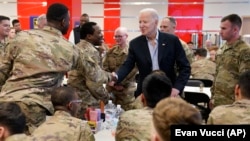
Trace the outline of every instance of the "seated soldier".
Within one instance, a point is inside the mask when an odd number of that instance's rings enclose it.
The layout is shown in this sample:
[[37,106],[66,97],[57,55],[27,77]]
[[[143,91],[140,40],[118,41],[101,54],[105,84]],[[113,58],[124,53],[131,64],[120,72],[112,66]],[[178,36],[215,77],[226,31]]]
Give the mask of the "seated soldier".
[[170,127],[170,126],[174,124],[175,125],[181,124],[186,125],[201,125],[202,123],[202,117],[199,111],[190,104],[179,98],[174,98],[170,97],[162,100],[157,104],[153,111],[153,128],[151,136],[151,141],[170,141],[171,132]]
[[209,60],[215,62],[216,53],[218,49],[218,47],[216,46],[211,46],[213,47],[209,48],[209,57],[210,55]]
[[196,50],[195,55],[196,61],[191,64],[191,74],[192,78],[203,79],[208,79],[213,81],[214,79],[216,67],[216,64],[213,62],[207,59],[206,58],[207,54],[207,50],[203,48],[200,48]]
[[170,96],[171,95],[172,85],[170,79],[166,76],[164,72],[160,71],[154,71],[146,77],[143,82],[142,91],[142,95],[141,95],[144,108],[140,109],[136,109],[127,111],[121,114],[120,119],[119,117],[118,125],[116,129],[116,133],[115,138],[118,141],[124,141],[128,140],[139,141],[150,140],[151,125],[153,108],[155,107],[158,102],[162,99]]
[[250,88],[250,71],[246,71],[240,75],[238,82],[235,87],[235,101],[233,104],[229,105],[223,105],[215,107],[211,112],[208,119],[207,124],[250,124]]
[[0,105],[0,141],[16,141],[25,140],[25,141],[29,138],[24,134],[24,131],[26,123],[26,119],[24,113],[23,113],[18,105],[12,102],[1,102]]
[[77,113],[80,108],[80,103],[81,101],[78,96],[74,89],[69,87],[60,87],[54,89],[51,94],[51,99],[55,112],[53,116],[51,117],[36,129],[31,135],[34,141],[35,140],[44,141],[49,138],[51,140],[75,141],[81,141],[79,140],[89,141],[93,141],[95,140],[92,132],[88,124],[84,121],[75,117]]

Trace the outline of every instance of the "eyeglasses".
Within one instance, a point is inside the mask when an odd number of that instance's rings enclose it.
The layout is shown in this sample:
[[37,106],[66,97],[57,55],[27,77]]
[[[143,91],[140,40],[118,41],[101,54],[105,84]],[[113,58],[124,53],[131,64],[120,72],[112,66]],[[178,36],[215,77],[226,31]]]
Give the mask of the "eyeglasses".
[[117,38],[121,38],[125,35],[116,35],[112,38],[117,39]]
[[71,103],[82,103],[82,100],[73,100],[71,101],[69,102]]

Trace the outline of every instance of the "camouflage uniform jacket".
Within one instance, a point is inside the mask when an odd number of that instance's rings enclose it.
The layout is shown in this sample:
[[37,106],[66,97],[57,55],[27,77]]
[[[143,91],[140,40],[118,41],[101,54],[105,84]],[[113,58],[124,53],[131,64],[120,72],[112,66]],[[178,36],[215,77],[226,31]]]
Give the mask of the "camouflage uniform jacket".
[[[76,68],[83,71],[82,65],[84,61],[82,57],[82,52],[66,39],[65,39],[60,31],[52,27],[46,26],[41,30],[37,29],[26,31],[22,31],[18,33],[14,39],[9,42],[5,49],[5,54],[0,60],[0,86],[4,85],[3,86],[0,95],[0,101],[21,101],[27,104],[35,102],[45,108],[51,113],[54,113],[52,104],[50,100],[50,96],[49,92],[52,88],[61,86],[62,81],[65,73],[72,69]],[[111,75],[107,76],[105,73],[100,73],[102,79],[105,76],[111,79]],[[89,77],[96,81],[100,81],[99,76]]]
[[184,50],[187,58],[190,64],[192,63],[193,59],[193,53],[189,48],[186,42],[180,39],[179,39]]
[[6,42],[4,41],[0,41],[0,55],[3,56],[4,55],[4,51],[6,44]]
[[[81,40],[77,45],[79,49],[83,52],[82,57],[83,57],[85,61],[83,63],[84,70],[81,71],[77,70],[73,70],[68,73],[68,79],[67,84],[70,86],[79,90],[79,95],[83,101],[83,104],[92,105],[99,105],[99,100],[101,100],[105,102],[106,103],[109,99],[109,95],[103,86],[103,82],[104,83],[108,82],[106,75],[110,73],[103,71],[100,65],[101,63],[101,58],[97,49],[90,43],[85,40]],[[94,81],[91,79],[89,79],[93,77],[95,77],[99,79],[99,81]]]
[[38,141],[42,141],[53,140],[57,141],[61,140],[66,141],[94,141],[95,139],[93,134],[88,124],[84,121],[77,118],[73,117],[68,113],[64,111],[56,111],[54,115],[37,128],[32,134],[31,136],[33,140]]
[[150,141],[150,139],[152,116],[153,109],[148,107],[144,107],[143,109],[139,109],[131,110],[127,111],[122,114],[121,115],[118,122],[118,125],[116,129],[116,133],[115,137],[116,141],[124,141],[128,140],[133,141]]
[[245,100],[240,100],[235,102],[231,105],[223,105],[215,107],[210,114],[208,120],[207,124],[215,124],[213,125],[220,124],[250,124],[250,100],[243,99]]
[[[191,64],[192,63],[194,59],[193,58],[193,53],[189,48],[185,41],[184,41],[180,39],[178,40],[180,41],[185,53],[186,57],[188,60],[189,64]],[[175,65],[175,71],[178,76],[178,69],[176,63]]]
[[215,104],[215,106],[225,104],[232,104],[234,101],[234,88],[240,74],[245,71],[250,70],[250,48],[241,38],[232,44],[228,44],[226,43],[217,51],[216,58],[216,72],[214,82],[211,90]]
[[31,141],[31,137],[26,135],[27,134],[22,133],[24,134],[15,134],[8,137],[5,141]]
[[[121,85],[124,87],[124,90],[120,91],[118,91],[108,85],[106,85],[107,90],[111,92],[115,95],[116,101],[115,99],[114,103],[124,105],[122,104],[127,104],[132,102],[135,100],[134,93],[135,89],[136,91],[135,82],[135,76],[139,70],[135,67],[120,84]],[[117,45],[116,45],[108,51],[105,57],[103,63],[103,69],[109,72],[116,72],[126,59],[128,54],[128,46],[122,49]]]
[[213,81],[214,79],[215,72],[216,68],[216,64],[213,62],[205,58],[198,60],[192,63],[191,66],[191,74],[193,78],[204,79],[208,79]]

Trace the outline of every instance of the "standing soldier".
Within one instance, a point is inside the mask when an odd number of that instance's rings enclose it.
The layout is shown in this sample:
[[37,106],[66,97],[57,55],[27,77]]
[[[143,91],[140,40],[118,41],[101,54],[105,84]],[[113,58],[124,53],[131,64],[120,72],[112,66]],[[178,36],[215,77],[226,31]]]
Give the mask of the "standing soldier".
[[[130,72],[130,73],[121,83],[117,84],[113,87],[106,85],[107,90],[113,94],[114,96],[114,103],[116,104],[120,104],[124,110],[128,110],[138,108],[142,108],[142,104],[138,102],[136,104],[135,99],[134,93],[136,90],[136,86],[135,77],[138,71],[136,67]],[[103,66],[104,70],[108,71],[109,72],[115,72],[123,63],[127,57],[128,53],[128,49],[127,38],[128,38],[127,29],[124,27],[118,27],[115,31],[114,38],[116,42],[116,44],[113,48],[108,51],[105,58],[104,57]]]
[[[85,54],[79,50],[71,43],[62,36],[66,34],[69,26],[70,20],[68,8],[66,6],[59,3],[55,3],[49,6],[46,15],[47,19],[47,26],[40,30],[35,29],[31,30],[20,31],[12,41],[6,46],[4,55],[0,61],[0,86],[3,86],[0,95],[0,101],[12,101],[16,103],[20,106],[26,117],[26,133],[29,134],[42,123],[46,120],[46,114],[53,114],[54,110],[50,98],[50,93],[53,88],[60,87],[65,73],[73,69],[78,69],[80,72],[89,74],[88,79],[96,82],[105,83],[112,79],[112,74],[105,72],[97,66],[93,66],[91,62],[90,62],[92,70],[86,69],[83,64],[89,63],[88,59],[84,58]],[[91,74],[93,73],[98,74],[98,75]]]
[[[177,24],[176,20],[172,17],[164,17],[161,22],[160,27],[160,31],[171,34],[175,35],[175,32]],[[190,64],[192,63],[193,57],[193,53],[189,48],[186,42],[182,40],[179,37],[179,39],[184,50],[187,58]]]
[[241,18],[238,15],[234,14],[230,14],[230,15],[223,17],[221,21],[220,28],[220,34],[223,40],[226,40],[225,44],[217,51],[216,58],[215,63],[216,61],[216,70],[215,79],[211,90],[212,94],[212,99],[210,103],[211,109],[213,106],[231,104],[234,102],[234,86],[235,86],[240,74],[250,69],[250,48],[247,44],[247,43],[242,40],[239,33],[241,28],[242,22]]
[[81,108],[78,114],[78,118],[79,118],[83,119],[86,110],[89,106],[99,108],[99,104],[101,99],[104,103],[107,103],[110,97],[108,93],[103,86],[104,81],[94,81],[89,78],[94,77],[98,79],[103,80],[106,76],[104,75],[103,77],[102,73],[98,73],[98,70],[102,69],[101,68],[101,58],[98,49],[94,46],[98,46],[102,44],[103,40],[103,35],[101,30],[97,23],[93,22],[88,22],[84,24],[83,24],[80,30],[80,34],[81,40],[76,46],[80,49],[83,54],[83,56],[82,56],[86,61],[83,63],[84,69],[83,71],[79,70],[73,70],[68,73],[68,83],[67,81],[68,86],[78,89],[78,93],[83,102],[81,104]]
[[6,45],[8,34],[9,36],[10,28],[10,18],[5,16],[0,15],[0,55],[3,56],[4,49]]

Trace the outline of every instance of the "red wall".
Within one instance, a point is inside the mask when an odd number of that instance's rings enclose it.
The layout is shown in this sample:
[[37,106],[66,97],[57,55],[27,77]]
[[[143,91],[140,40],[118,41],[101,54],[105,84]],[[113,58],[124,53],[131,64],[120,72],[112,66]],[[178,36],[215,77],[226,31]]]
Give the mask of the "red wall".
[[[38,16],[41,14],[46,13],[47,9],[47,7],[54,3],[61,3],[67,6],[70,12],[71,21],[69,31],[65,36],[67,39],[71,30],[74,26],[74,22],[77,21],[79,21],[79,18],[81,14],[81,0],[41,0],[17,0],[18,5],[17,6],[18,18],[20,21],[23,30],[24,29],[30,29],[30,17],[33,16]],[[42,6],[42,2],[47,2],[47,6]]]
[[[197,30],[197,34],[198,33],[201,35],[200,31],[202,30],[203,14],[203,10],[204,6],[203,4],[204,0],[198,0],[194,1],[196,2],[195,4],[193,0],[186,0],[184,1],[188,4],[183,4],[183,0],[168,0],[169,3],[168,8],[168,15],[176,18],[177,24],[176,30]],[[176,34],[183,40],[187,42],[191,41],[191,33],[187,31],[188,32],[177,32]],[[199,41],[199,45],[200,43],[202,41]],[[196,16],[197,17],[192,17],[192,16]],[[201,39],[200,36],[199,39]]]
[[105,30],[104,34],[105,42],[108,43],[108,46],[111,47],[111,45],[115,43],[114,39],[113,38],[114,34],[114,30],[118,27],[120,26],[120,4],[106,4],[109,2],[120,2],[120,0],[104,0],[104,32]]
[[41,14],[46,13],[47,6],[42,6],[42,2],[45,0],[17,0],[17,8],[18,18],[21,24],[21,28],[25,30],[30,29],[30,17],[33,16],[39,16]]

